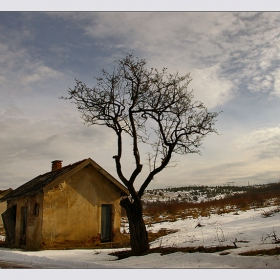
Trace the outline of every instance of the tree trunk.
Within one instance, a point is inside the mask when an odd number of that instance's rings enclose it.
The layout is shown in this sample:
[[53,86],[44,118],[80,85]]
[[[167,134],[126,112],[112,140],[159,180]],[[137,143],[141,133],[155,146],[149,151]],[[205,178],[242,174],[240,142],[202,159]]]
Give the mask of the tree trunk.
[[125,208],[127,215],[129,223],[130,239],[131,248],[134,255],[140,255],[140,254],[148,252],[149,250],[148,234],[147,233],[145,224],[143,220],[142,213],[142,204],[140,199],[135,200],[131,202],[128,197],[126,198],[121,200],[120,205]]

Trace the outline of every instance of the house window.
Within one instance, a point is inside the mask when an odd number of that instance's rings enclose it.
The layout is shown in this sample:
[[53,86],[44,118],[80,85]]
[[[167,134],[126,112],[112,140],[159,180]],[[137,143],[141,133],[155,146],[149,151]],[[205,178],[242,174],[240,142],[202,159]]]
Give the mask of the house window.
[[39,204],[37,203],[35,203],[34,208],[33,215],[38,216],[39,214]]

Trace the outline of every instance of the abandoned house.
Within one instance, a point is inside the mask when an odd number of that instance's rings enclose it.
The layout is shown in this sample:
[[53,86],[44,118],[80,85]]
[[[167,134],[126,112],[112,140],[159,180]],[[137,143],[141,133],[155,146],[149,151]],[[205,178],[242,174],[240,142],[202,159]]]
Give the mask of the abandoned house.
[[90,158],[62,167],[62,161],[57,160],[52,162],[52,171],[38,176],[9,193],[0,199],[1,202],[7,201],[7,209],[2,215],[6,233],[6,238],[10,247],[21,248],[28,250],[34,250],[67,247],[87,247],[99,245],[108,246],[108,242],[115,242],[120,231],[121,210],[120,199],[124,196],[128,196],[129,194],[127,189],[106,171]]

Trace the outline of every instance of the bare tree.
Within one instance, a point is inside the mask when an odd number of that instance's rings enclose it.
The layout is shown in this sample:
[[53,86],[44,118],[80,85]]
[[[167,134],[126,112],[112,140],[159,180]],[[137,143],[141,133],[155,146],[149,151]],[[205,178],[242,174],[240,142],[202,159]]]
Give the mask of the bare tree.
[[[148,236],[143,218],[141,198],[145,190],[156,175],[160,172],[169,164],[173,154],[181,154],[198,153],[204,136],[217,131],[213,127],[219,113],[209,113],[204,105],[200,102],[194,102],[192,93],[187,89],[191,79],[189,74],[183,76],[168,74],[165,67],[160,71],[146,68],[146,60],[137,58],[129,54],[123,59],[118,61],[118,67],[111,74],[104,70],[102,78],[95,78],[97,83],[93,88],[88,88],[84,82],[77,80],[74,89],[69,89],[69,97],[62,98],[73,100],[87,125],[104,125],[114,130],[116,134],[117,146],[117,154],[113,156],[116,166],[117,173],[120,179],[130,192],[130,196],[121,200],[121,206],[125,208],[129,222],[131,248],[134,254],[138,255],[149,250]],[[123,148],[123,137],[125,133],[131,137],[135,167],[129,177],[125,176],[121,163]],[[138,187],[136,191],[135,180],[142,170],[139,146],[144,143],[151,146],[148,156],[148,162],[150,169],[146,178]]]

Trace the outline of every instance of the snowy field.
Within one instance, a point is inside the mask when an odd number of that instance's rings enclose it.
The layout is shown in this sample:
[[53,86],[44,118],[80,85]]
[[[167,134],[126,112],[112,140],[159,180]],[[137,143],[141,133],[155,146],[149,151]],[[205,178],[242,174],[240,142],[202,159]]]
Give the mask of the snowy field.
[[[193,219],[179,220],[175,222],[166,222],[155,224],[147,229],[150,231],[157,231],[162,228],[171,229],[178,229],[178,232],[163,237],[158,239],[151,244],[151,248],[158,247],[194,247],[201,246],[208,247],[222,245],[231,245],[236,244],[238,248],[214,253],[186,253],[178,252],[161,256],[160,254],[156,253],[138,257],[132,257],[120,260],[113,256],[107,254],[118,249],[102,249],[56,250],[34,251],[24,251],[17,249],[0,248],[0,261],[10,262],[23,264],[31,268],[50,268],[103,269],[146,268],[208,268],[229,269],[227,268],[251,269],[260,268],[265,269],[269,268],[280,269],[280,255],[275,255],[241,256],[239,253],[263,249],[270,249],[280,246],[276,241],[280,238],[280,214],[279,212],[265,218],[262,214],[271,210],[275,209],[275,207],[268,207],[249,210],[245,212],[231,213],[220,215],[213,215],[210,217],[201,217],[197,219]],[[270,236],[274,232],[274,237]]]

